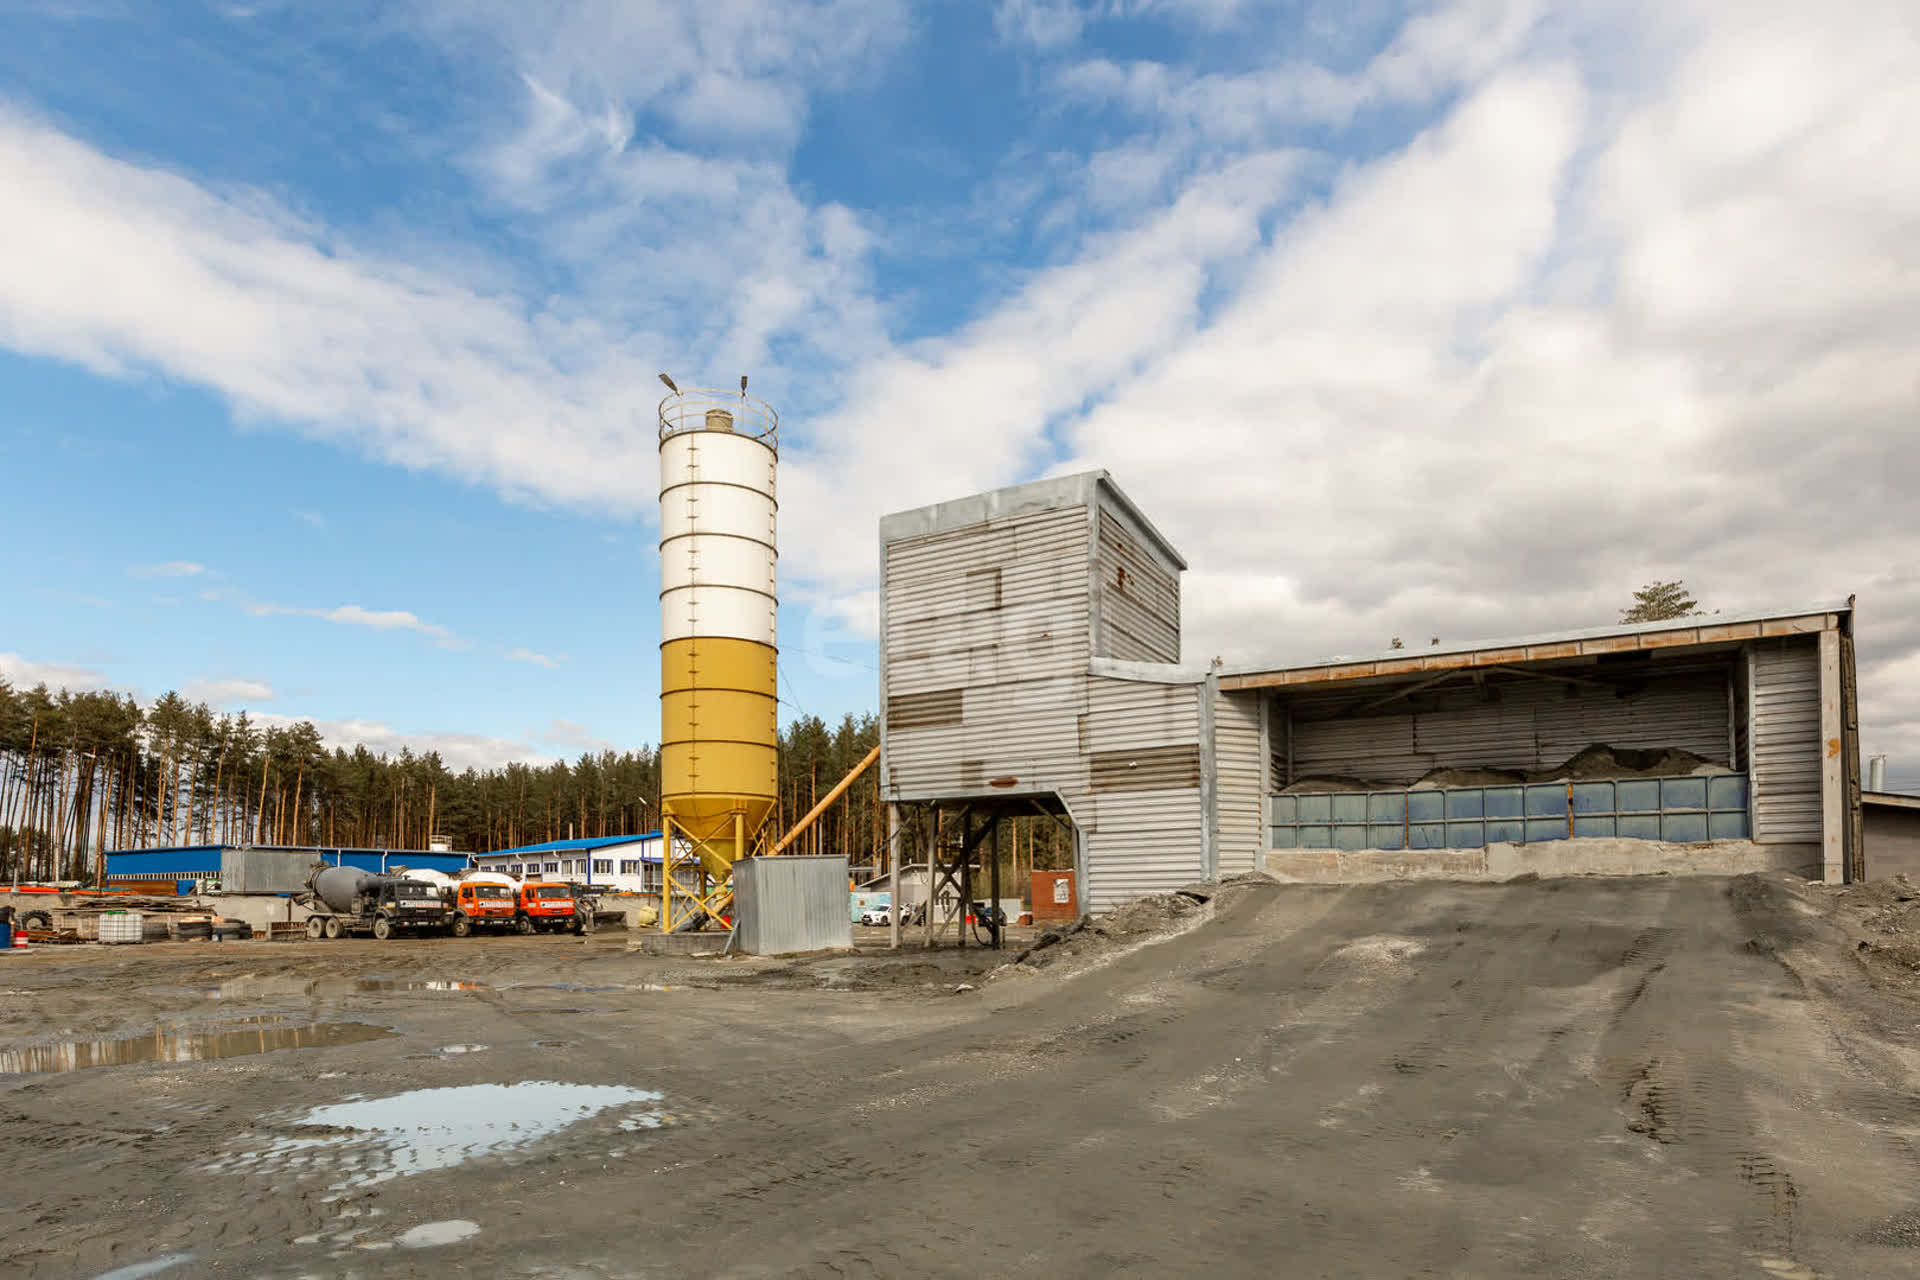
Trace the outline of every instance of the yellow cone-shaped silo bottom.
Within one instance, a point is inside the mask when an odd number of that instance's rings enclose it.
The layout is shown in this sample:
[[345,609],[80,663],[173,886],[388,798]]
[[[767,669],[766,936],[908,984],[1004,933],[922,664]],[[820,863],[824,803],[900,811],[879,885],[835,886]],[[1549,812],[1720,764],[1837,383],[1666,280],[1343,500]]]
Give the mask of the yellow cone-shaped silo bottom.
[[726,637],[690,637],[662,644],[662,728],[661,759],[663,816],[689,840],[710,875],[723,879],[732,861],[752,851],[774,807],[777,790],[777,652],[772,645]]

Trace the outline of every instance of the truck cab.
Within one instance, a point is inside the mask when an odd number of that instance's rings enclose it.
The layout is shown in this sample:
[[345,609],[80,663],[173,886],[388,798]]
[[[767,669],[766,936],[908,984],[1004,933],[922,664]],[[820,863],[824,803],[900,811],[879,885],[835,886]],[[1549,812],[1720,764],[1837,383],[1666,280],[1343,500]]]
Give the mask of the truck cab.
[[503,931],[516,925],[517,905],[514,892],[508,885],[490,881],[461,881],[454,887],[452,895],[452,930],[455,936],[466,937],[478,930]]
[[576,911],[574,891],[570,885],[560,882],[527,882],[521,886],[519,896],[518,926],[522,934],[566,931],[581,932],[584,914]]
[[446,915],[445,907],[433,886],[422,881],[400,880],[380,884],[371,893],[362,895],[357,916],[349,930],[355,932],[363,922],[376,938],[384,940],[399,932],[437,931],[444,926]]

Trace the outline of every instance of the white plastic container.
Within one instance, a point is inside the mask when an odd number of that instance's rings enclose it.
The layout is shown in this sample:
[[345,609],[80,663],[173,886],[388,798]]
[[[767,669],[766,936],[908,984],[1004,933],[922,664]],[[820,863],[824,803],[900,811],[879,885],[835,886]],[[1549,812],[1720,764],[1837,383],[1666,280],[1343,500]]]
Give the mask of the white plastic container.
[[102,914],[99,918],[99,941],[104,944],[141,943],[144,941],[144,917],[140,912]]

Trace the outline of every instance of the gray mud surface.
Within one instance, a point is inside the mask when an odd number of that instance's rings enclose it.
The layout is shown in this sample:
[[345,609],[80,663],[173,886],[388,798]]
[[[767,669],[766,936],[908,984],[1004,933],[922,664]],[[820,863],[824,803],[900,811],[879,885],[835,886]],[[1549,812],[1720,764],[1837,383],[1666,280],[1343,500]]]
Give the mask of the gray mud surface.
[[1204,905],[1135,908],[1124,928],[1080,931],[1006,970],[1014,955],[917,951],[774,961],[649,958],[616,936],[52,949],[0,962],[0,1052],[143,1036],[232,1046],[236,1029],[354,1024],[392,1029],[382,1038],[238,1054],[0,1075],[0,1274],[40,1277],[123,1275],[612,1277],[619,1276],[1915,1276],[1920,1270],[1920,985],[1901,931],[1920,917],[1901,890],[1826,890],[1782,877],[1337,886],[1231,885]]

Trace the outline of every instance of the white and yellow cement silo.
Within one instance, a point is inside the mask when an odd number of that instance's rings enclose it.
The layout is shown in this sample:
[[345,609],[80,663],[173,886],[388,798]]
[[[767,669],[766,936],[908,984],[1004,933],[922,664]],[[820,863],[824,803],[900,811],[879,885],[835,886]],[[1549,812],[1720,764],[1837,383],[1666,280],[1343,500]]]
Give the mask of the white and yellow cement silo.
[[661,709],[662,820],[669,861],[662,925],[671,929],[696,912],[720,913],[719,895],[734,861],[763,847],[777,792],[777,413],[744,392],[739,392],[676,388],[660,403]]

